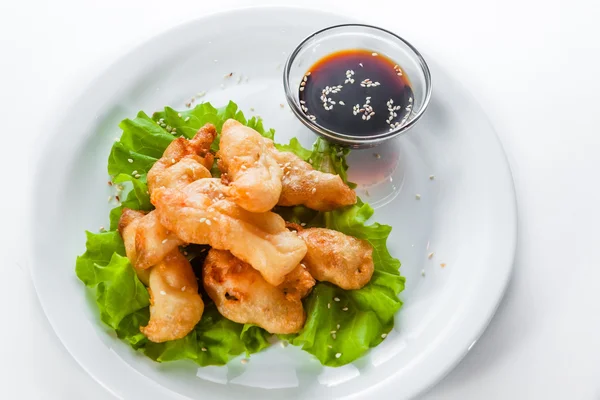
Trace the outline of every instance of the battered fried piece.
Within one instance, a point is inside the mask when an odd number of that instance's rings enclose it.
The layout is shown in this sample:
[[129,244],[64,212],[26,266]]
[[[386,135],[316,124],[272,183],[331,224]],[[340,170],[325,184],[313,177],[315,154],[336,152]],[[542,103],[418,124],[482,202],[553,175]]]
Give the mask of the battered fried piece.
[[189,140],[182,137],[177,138],[171,142],[161,157],[152,167],[147,174],[149,192],[151,193],[156,187],[166,187],[183,188],[188,184],[198,179],[211,177],[210,170],[213,164],[214,156],[210,151],[210,147],[216,135],[215,127],[211,124],[206,124],[197,132],[193,139]]
[[221,133],[219,156],[219,169],[225,174],[225,178],[229,183],[228,195],[241,207],[252,212],[265,212],[271,210],[279,200],[282,188],[282,170],[273,156],[274,146],[272,141],[266,139],[254,130],[233,119],[229,119],[224,123]]
[[304,205],[312,209],[320,211],[329,211],[343,206],[356,204],[356,193],[343,182],[339,175],[321,172],[313,169],[311,165],[292,153],[288,152],[282,152],[275,150],[273,154],[279,164],[283,166],[284,171],[282,191],[277,205],[283,206]]
[[303,262],[310,274],[318,281],[328,281],[346,290],[359,289],[366,285],[371,279],[374,269],[372,256],[373,248],[367,241],[355,238],[334,230],[322,228],[311,228],[307,229],[299,229],[298,234],[307,244],[308,250]]
[[119,222],[118,229],[124,241],[127,257],[135,268],[141,280],[147,285],[147,273],[141,272],[145,269],[157,264],[169,253],[185,243],[176,236],[176,235],[168,231],[158,220],[158,215],[154,210],[148,213],[124,208]]
[[150,302],[150,319],[147,327],[140,327],[140,331],[153,342],[161,342],[183,338],[191,331],[200,320],[204,309],[204,304],[199,293],[196,277],[188,260],[181,254],[179,250],[175,249],[164,258],[165,259],[150,270],[149,282]]
[[299,301],[307,296],[316,282],[315,280],[307,270],[305,264],[301,264],[285,276],[284,282],[277,287],[282,290],[287,299],[291,301]]
[[253,268],[248,264],[240,260],[227,251],[211,249],[204,263],[203,274],[204,287],[208,294],[215,303],[220,313],[227,318],[235,322],[255,324],[274,334],[283,334],[296,333],[303,327],[306,316],[301,301],[287,298],[282,289],[271,285]]
[[231,251],[235,256],[248,263],[260,272],[266,281],[273,285],[281,285],[285,276],[298,265],[306,253],[306,245],[296,234],[287,230],[283,218],[272,212],[252,213],[245,210],[224,195],[225,186],[217,179],[200,179],[182,189],[162,188],[155,189],[151,196],[151,201],[155,205],[161,224],[188,243],[207,244],[216,249]]

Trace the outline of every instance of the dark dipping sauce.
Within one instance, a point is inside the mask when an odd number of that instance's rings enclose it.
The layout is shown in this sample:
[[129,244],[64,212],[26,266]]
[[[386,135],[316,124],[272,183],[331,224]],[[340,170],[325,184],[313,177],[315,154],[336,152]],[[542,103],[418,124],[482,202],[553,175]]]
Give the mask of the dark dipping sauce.
[[333,53],[321,59],[313,65],[305,75],[298,90],[301,109],[311,121],[324,128],[342,134],[354,136],[373,136],[389,132],[405,124],[411,112],[413,104],[413,92],[408,78],[401,67],[384,55],[361,49],[351,49]]

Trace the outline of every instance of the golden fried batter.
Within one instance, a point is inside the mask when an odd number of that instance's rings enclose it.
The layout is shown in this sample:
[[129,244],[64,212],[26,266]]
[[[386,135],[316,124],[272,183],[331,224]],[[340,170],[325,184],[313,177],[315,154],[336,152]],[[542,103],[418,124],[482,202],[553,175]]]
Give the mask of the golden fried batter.
[[282,290],[287,299],[291,301],[298,301],[306,297],[310,292],[316,281],[307,270],[305,265],[300,263],[296,268],[286,275],[283,283],[277,286],[278,288]]
[[149,282],[150,302],[150,319],[146,327],[140,327],[141,332],[150,340],[156,343],[183,338],[191,331],[200,320],[204,309],[204,304],[199,293],[196,277],[188,260],[181,254],[179,250],[175,249],[164,258],[165,259],[150,270]]
[[298,236],[302,238],[307,245],[308,250],[303,262],[310,274],[318,281],[328,281],[346,290],[359,289],[366,285],[371,279],[374,269],[372,256],[373,248],[367,241],[355,238],[334,230],[322,228],[298,229]]
[[288,152],[282,152],[275,150],[273,154],[277,161],[282,167],[284,171],[282,182],[282,191],[277,205],[285,206],[304,205],[314,210],[325,211],[329,211],[336,208],[356,203],[356,193],[343,182],[339,175],[321,172],[313,169],[311,165],[292,153]]
[[224,123],[221,133],[219,156],[219,169],[225,174],[224,178],[229,182],[228,194],[240,207],[252,212],[265,212],[271,210],[278,202],[282,188],[282,170],[273,156],[274,146],[272,141],[266,139],[253,129],[248,127],[233,119],[229,119]]
[[158,188],[152,192],[151,201],[155,206],[161,223],[185,242],[200,244],[208,244],[217,249],[230,251],[237,257],[248,263],[260,272],[266,281],[273,285],[281,285],[285,276],[298,265],[306,253],[306,245],[295,233],[287,230],[283,219],[273,212],[253,213],[246,211],[224,195],[226,188],[218,179],[200,179],[182,189]]
[[147,176],[149,192],[151,193],[156,187],[166,187],[183,188],[188,184],[198,179],[211,177],[210,170],[213,164],[214,156],[210,151],[210,147],[216,135],[215,127],[211,124],[206,124],[197,132],[193,139],[187,140],[186,138],[180,137],[172,141],[166,149],[163,155],[152,167],[148,172]]
[[306,316],[301,301],[287,298],[282,289],[271,285],[251,266],[233,256],[230,252],[226,251],[211,249],[205,261],[203,271],[203,280],[205,289],[216,305],[221,314],[234,322],[255,324],[274,334],[283,334],[296,333],[303,327]]
[[176,235],[168,231],[158,220],[158,215],[154,210],[148,213],[124,208],[119,221],[118,229],[124,241],[127,257],[135,268],[141,280],[147,284],[147,275],[141,271],[157,264],[169,253],[185,243],[176,236]]

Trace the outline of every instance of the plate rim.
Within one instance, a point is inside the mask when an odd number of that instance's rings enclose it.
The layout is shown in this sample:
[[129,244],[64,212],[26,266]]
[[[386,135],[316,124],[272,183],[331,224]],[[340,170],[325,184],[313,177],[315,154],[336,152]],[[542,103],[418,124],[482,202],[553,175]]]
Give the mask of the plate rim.
[[[67,112],[62,112],[51,119],[50,134],[44,135],[34,155],[33,176],[33,184],[28,192],[33,201],[29,206],[29,221],[26,225],[27,237],[34,237],[36,216],[39,212],[39,204],[34,200],[42,195],[34,183],[42,179],[45,172],[42,161],[48,157],[48,145],[57,134],[57,130],[68,120],[69,112],[86,94],[118,69],[129,58],[146,48],[153,42],[166,35],[171,35],[199,24],[206,20],[251,12],[285,12],[294,11],[314,13],[334,19],[342,18],[352,22],[363,22],[361,20],[333,12],[320,10],[315,8],[285,5],[257,5],[236,8],[232,7],[202,15],[174,25],[167,29],[156,33],[119,54],[104,68],[96,73],[82,88],[77,90],[71,101],[64,101]],[[518,205],[512,169],[502,142],[488,115],[470,91],[459,81],[453,82],[477,105],[494,138],[495,143],[499,146],[503,161],[503,169],[510,181],[510,192],[508,196],[512,201],[505,206],[510,208],[512,239],[502,243],[509,260],[501,285],[501,291],[495,296],[494,306],[489,308],[486,319],[470,340],[471,344],[449,363],[437,374],[432,376],[427,384],[421,384],[417,390],[409,395],[413,397],[429,391],[454,369],[464,358],[479,340],[495,315],[504,297],[513,275],[518,239]],[[32,261],[33,254],[28,254],[31,278],[38,301],[52,330],[66,351],[88,375],[92,377],[99,385],[118,398],[119,394],[106,382],[89,369],[69,348],[59,333],[41,296],[39,286],[41,282]],[[370,387],[347,397],[352,399],[362,395],[377,393],[390,388],[395,375],[394,373]],[[175,392],[170,391],[174,396],[187,399],[187,397]]]

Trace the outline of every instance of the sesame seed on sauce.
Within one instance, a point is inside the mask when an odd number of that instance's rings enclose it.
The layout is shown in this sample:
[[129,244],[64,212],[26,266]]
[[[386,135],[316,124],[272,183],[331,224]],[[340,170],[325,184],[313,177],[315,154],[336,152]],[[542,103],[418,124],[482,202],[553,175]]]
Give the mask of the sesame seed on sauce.
[[[358,136],[369,136],[396,130],[406,122],[412,110],[413,92],[407,77],[398,73],[398,65],[385,56],[366,50],[353,50],[335,52],[317,61],[303,77],[298,85],[300,108],[309,120],[315,122],[322,127],[338,132]],[[355,104],[351,110],[341,107],[347,104]],[[351,116],[355,116],[363,123],[358,123]],[[355,71],[357,65],[361,67]]]

